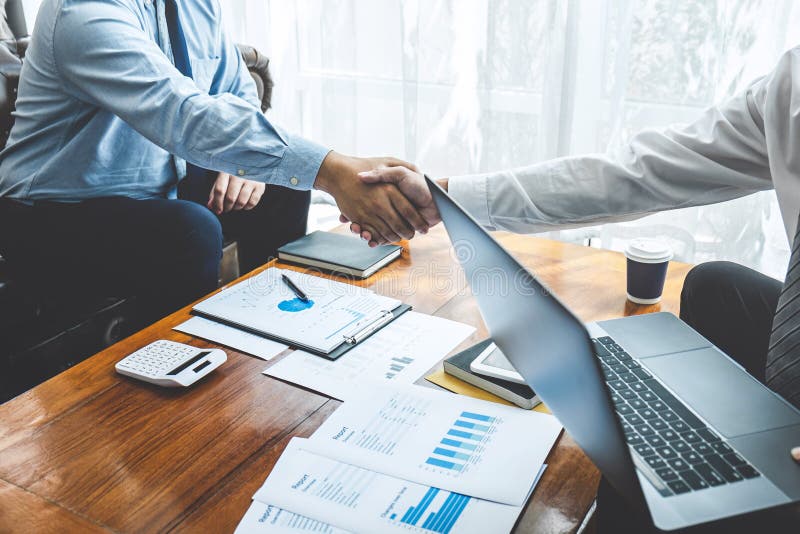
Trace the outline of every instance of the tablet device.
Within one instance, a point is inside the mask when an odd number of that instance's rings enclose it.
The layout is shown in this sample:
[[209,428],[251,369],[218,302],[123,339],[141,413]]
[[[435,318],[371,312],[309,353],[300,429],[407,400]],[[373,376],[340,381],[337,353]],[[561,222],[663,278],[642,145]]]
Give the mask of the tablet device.
[[474,373],[510,381],[521,384],[527,384],[522,377],[514,368],[499,348],[492,342],[470,365],[470,370]]

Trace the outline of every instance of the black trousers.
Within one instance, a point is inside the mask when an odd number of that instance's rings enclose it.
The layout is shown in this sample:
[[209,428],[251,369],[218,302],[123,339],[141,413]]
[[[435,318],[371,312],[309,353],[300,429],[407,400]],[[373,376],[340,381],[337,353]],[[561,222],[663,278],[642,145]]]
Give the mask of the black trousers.
[[[680,317],[692,327],[742,365],[754,376],[763,382],[770,334],[782,283],[745,267],[729,262],[711,262],[696,266],[687,276],[681,295]],[[598,491],[596,520],[598,534],[617,534],[657,532],[646,513],[641,510],[632,510],[623,499],[603,478]],[[685,530],[692,533],[771,532],[796,532],[798,527],[797,519],[780,511],[773,511],[711,525]],[[790,454],[786,451],[774,451],[778,454]]]
[[216,288],[224,234],[226,238],[238,240],[241,269],[246,272],[267,261],[282,244],[305,235],[310,193],[269,185],[259,205],[249,211],[231,212],[218,217],[205,206],[216,174],[191,167],[192,171],[179,186],[179,200],[161,199],[134,200],[126,197],[97,198],[78,203],[35,202],[32,206],[0,198],[0,252],[8,261],[15,277],[22,279],[32,290],[50,296],[76,298],[87,296],[136,296],[149,319],[155,319],[183,306]]

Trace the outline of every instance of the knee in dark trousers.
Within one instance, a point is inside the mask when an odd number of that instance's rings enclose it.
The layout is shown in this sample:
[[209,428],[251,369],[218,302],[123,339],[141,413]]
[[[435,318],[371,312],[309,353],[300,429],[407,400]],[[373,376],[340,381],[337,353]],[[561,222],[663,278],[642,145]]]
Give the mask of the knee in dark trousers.
[[207,208],[191,202],[175,200],[175,214],[172,222],[173,226],[166,231],[174,234],[174,244],[177,255],[185,261],[194,261],[206,268],[219,263],[221,257],[223,240],[222,233],[222,227],[217,217]]
[[681,295],[680,318],[742,365],[756,378],[763,381],[766,356],[773,319],[782,282],[735,263],[719,261],[700,264],[693,268],[686,277]]
[[[261,200],[252,210],[235,210],[223,214],[219,217],[226,240],[238,241],[238,252],[241,273],[245,273],[265,263],[276,255],[277,248],[304,235],[306,231],[310,202],[310,191],[295,190],[277,185],[267,185]],[[180,198],[205,206],[218,173],[190,166],[186,178],[179,184],[178,193]]]
[[177,303],[185,304],[217,288],[219,268],[223,245],[222,227],[218,219],[209,209],[191,202],[176,200],[174,204],[174,212],[169,221],[170,227],[165,229],[165,234],[169,237],[164,241],[170,243],[165,259],[163,274],[174,289],[166,288],[167,292],[173,294]]

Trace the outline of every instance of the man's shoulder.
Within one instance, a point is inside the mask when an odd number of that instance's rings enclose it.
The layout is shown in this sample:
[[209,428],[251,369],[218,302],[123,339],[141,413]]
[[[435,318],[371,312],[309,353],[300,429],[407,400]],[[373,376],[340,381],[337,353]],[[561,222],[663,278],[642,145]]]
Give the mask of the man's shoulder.
[[57,34],[59,29],[70,36],[76,33],[85,33],[91,29],[83,24],[89,21],[110,21],[114,20],[125,21],[139,25],[143,18],[143,3],[139,0],[45,0],[40,8],[39,17],[46,10],[48,15],[54,21],[53,25]]
[[800,44],[784,51],[777,63],[777,67],[778,69],[786,65],[792,65],[796,64],[799,59],[800,61]]
[[131,10],[139,10],[141,1],[137,0],[50,0],[50,3],[56,4],[57,9],[65,10],[66,9],[97,7],[101,6],[116,7]]
[[755,85],[760,83],[764,91],[770,92],[781,97],[790,98],[798,89],[797,81],[800,76],[800,46],[795,46],[785,51],[780,57],[770,73],[753,83]]
[[74,24],[80,24],[82,20],[99,17],[141,18],[141,8],[139,0],[45,0],[41,5],[37,19],[44,14],[57,23],[65,19],[71,20]]
[[[141,0],[44,0],[41,6],[47,6],[46,10],[55,13],[62,12],[66,10],[81,10],[85,9],[89,11],[93,8],[104,7],[125,9],[134,13],[139,13],[142,11],[144,2]],[[184,3],[184,7],[196,12],[198,11],[210,17],[217,18],[221,16],[221,9],[219,0],[191,0]]]

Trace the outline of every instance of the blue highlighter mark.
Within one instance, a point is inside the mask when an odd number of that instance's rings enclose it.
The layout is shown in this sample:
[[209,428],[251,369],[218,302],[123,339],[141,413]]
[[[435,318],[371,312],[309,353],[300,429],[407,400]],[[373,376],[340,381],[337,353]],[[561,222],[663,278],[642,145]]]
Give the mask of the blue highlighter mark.
[[279,309],[286,312],[299,312],[310,308],[315,304],[311,299],[305,302],[298,298],[296,298],[289,300],[285,300],[279,303],[278,306]]

